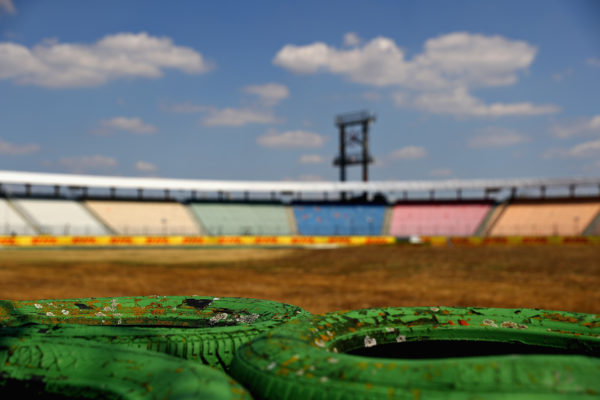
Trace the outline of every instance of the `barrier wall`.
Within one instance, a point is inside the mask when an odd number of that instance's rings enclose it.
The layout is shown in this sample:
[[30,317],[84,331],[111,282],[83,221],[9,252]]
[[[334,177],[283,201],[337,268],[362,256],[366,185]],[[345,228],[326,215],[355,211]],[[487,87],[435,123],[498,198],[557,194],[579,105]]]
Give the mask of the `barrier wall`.
[[600,245],[600,236],[518,236],[496,237],[456,237],[434,236],[423,236],[414,241],[423,244],[437,246],[467,246],[496,245],[588,245]]
[[189,207],[200,222],[205,232],[210,235],[289,235],[293,234],[293,230],[288,221],[286,213],[286,207],[282,205],[258,204],[215,204],[193,203]]
[[396,242],[396,238],[389,236],[335,236],[331,237],[297,236],[0,236],[0,247],[10,248],[15,247],[150,247],[173,246],[193,247],[198,246],[262,246],[266,247],[287,246],[314,246],[318,247],[341,246],[374,245],[392,244]]
[[7,235],[15,234],[18,235],[28,235],[35,234],[35,231],[20,214],[18,214],[12,206],[4,199],[0,199],[0,234]]
[[381,234],[386,207],[378,205],[297,205],[293,207],[299,234],[306,235],[377,235]]
[[509,204],[490,231],[490,236],[509,236],[513,235],[534,236],[572,236],[581,235],[586,228],[600,211],[600,202],[589,202],[587,203],[545,203]]
[[473,235],[491,209],[490,203],[480,204],[401,204],[394,206],[392,216],[391,224],[389,233],[396,236],[425,235],[466,236]]
[[85,201],[86,206],[99,218],[116,233],[122,235],[198,235],[202,233],[195,219],[188,209],[180,203],[135,201]]
[[72,200],[24,199],[13,199],[11,201],[15,207],[27,215],[32,221],[39,232],[44,234],[57,235],[104,235],[112,233],[96,219],[92,215],[81,203]]

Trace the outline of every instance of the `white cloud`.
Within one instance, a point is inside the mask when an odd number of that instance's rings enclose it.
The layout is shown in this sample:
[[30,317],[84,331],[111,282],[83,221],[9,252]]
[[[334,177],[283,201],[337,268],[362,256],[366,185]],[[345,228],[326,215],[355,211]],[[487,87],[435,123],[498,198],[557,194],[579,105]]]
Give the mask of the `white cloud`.
[[530,138],[516,131],[499,127],[488,127],[482,131],[476,136],[469,139],[468,142],[468,146],[472,148],[496,148],[507,147],[530,141]]
[[41,148],[39,144],[32,143],[28,144],[24,144],[20,145],[11,143],[0,139],[0,155],[25,155],[34,153],[38,152]]
[[568,149],[551,149],[545,152],[541,157],[547,159],[560,158],[579,158],[596,157],[600,157],[600,140],[593,140],[576,145]]
[[[425,92],[412,99],[411,106],[421,110],[436,114],[448,114],[460,117],[489,117],[493,118],[509,116],[529,116],[551,114],[559,112],[560,108],[554,105],[535,105],[529,102],[513,103],[498,103],[486,104],[481,100],[472,96],[465,87],[458,87],[450,91],[440,92]],[[396,103],[399,107],[398,99]]]
[[128,33],[120,33],[106,36],[93,44],[60,43],[55,40],[47,40],[30,49],[19,44],[8,42],[0,42],[0,79],[10,79],[19,84],[28,84],[51,88],[86,87],[102,85],[111,80],[122,78],[157,78],[163,76],[163,70],[169,68],[179,70],[189,74],[198,74],[207,72],[213,67],[200,53],[188,47],[176,46],[169,37],[155,37],[143,32],[138,34]]
[[537,51],[535,47],[523,41],[510,40],[500,36],[487,36],[462,32],[457,32],[436,37],[426,41],[423,52],[417,55],[411,60],[406,60],[403,50],[391,39],[383,37],[374,38],[359,48],[340,50],[320,42],[302,46],[288,44],[277,53],[273,61],[277,65],[297,73],[314,73],[325,71],[345,76],[353,81],[377,86],[398,85],[419,89],[428,88],[446,88],[452,86],[499,86],[513,84],[517,79],[517,72],[528,68],[533,61]]
[[320,155],[316,154],[305,154],[300,157],[300,163],[305,164],[319,164],[325,162],[324,158]]
[[0,10],[3,10],[9,14],[13,15],[17,13],[17,11],[12,0],[0,0]]
[[142,162],[141,160],[136,162],[135,167],[136,170],[142,172],[153,172],[157,171],[158,168],[153,164],[149,162],[143,161]]
[[244,88],[244,92],[256,95],[259,97],[261,103],[266,106],[270,107],[275,105],[285,99],[289,97],[289,89],[285,85],[274,83],[268,83],[261,85],[249,85]]
[[593,67],[597,67],[600,68],[600,59],[592,57],[590,59],[589,57],[586,61],[587,64]]
[[392,159],[411,160],[423,158],[427,156],[427,151],[424,147],[411,145],[396,150],[392,152],[390,156]]
[[198,105],[188,102],[183,103],[169,104],[165,104],[161,105],[161,108],[166,111],[177,113],[199,113],[209,111],[214,108],[207,106],[202,105]]
[[269,124],[278,122],[278,119],[269,111],[256,110],[244,108],[232,108],[218,109],[210,107],[207,116],[203,118],[202,123],[206,126],[233,126],[237,127],[249,124]]
[[345,77],[354,82],[380,87],[393,86],[421,93],[414,96],[407,92],[399,92],[393,97],[397,106],[402,107],[408,105],[426,112],[471,117],[499,117],[515,115],[528,116],[554,113],[560,110],[556,105],[536,105],[528,102],[487,104],[468,93],[473,88],[513,85],[517,82],[519,73],[526,72],[535,58],[537,48],[524,41],[512,40],[499,36],[488,36],[463,32],[455,32],[430,39],[425,42],[423,51],[410,59],[406,59],[404,52],[392,39],[381,37],[375,38],[361,46],[343,50],[318,42],[303,46],[289,44],[280,49],[273,59],[273,63],[298,74],[314,74],[320,72],[327,72]]
[[155,126],[146,123],[137,117],[127,118],[129,117],[117,117],[110,119],[100,121],[100,128],[95,132],[99,134],[107,134],[113,131],[123,131],[138,134],[150,134],[155,133],[159,130]]
[[344,45],[346,46],[353,47],[357,46],[362,43],[362,39],[354,32],[349,32],[344,35]]
[[263,147],[280,148],[317,148],[322,147],[325,142],[325,138],[317,133],[301,130],[279,132],[275,130],[271,130],[257,138],[257,143]]
[[58,164],[73,173],[81,173],[86,171],[107,170],[114,168],[119,164],[114,158],[100,155],[93,155],[91,156],[84,156],[64,157],[58,160]]
[[557,137],[562,138],[567,138],[580,135],[589,134],[600,133],[600,114],[589,118],[582,118],[578,120],[574,121],[570,123],[559,124],[555,124],[551,129],[552,133]]
[[438,168],[440,169],[435,169],[430,171],[429,174],[430,176],[435,177],[441,178],[445,177],[449,177],[453,175],[453,171],[451,169],[447,168]]

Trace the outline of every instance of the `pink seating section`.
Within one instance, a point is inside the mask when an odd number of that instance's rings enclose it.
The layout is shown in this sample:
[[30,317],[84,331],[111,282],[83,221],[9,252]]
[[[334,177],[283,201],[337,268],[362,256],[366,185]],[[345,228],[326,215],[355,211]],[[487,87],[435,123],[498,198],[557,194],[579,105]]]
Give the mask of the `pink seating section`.
[[473,235],[491,208],[489,204],[468,204],[432,205],[421,204],[417,205],[397,205],[394,207],[390,226],[390,234],[396,236],[425,235],[441,235],[462,236]]

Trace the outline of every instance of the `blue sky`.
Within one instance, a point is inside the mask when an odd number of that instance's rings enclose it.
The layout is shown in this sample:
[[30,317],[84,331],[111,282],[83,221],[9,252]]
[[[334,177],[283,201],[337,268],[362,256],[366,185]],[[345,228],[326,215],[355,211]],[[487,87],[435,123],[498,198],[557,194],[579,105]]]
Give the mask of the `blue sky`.
[[[600,165],[600,7],[597,1],[528,1],[282,2],[34,1],[0,0],[0,169],[14,170],[210,179],[277,180],[336,180],[339,172],[330,165],[337,152],[337,131],[333,123],[335,114],[366,109],[378,114],[371,133],[371,149],[377,163],[371,167],[371,180],[591,176],[598,176]],[[349,179],[359,179],[359,168],[350,168]]]

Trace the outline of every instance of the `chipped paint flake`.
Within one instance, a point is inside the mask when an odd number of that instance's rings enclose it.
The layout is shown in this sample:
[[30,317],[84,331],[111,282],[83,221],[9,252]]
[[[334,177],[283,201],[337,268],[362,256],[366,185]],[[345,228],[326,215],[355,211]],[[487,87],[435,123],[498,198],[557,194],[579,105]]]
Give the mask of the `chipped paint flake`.
[[367,348],[372,347],[377,345],[377,343],[376,339],[366,335],[364,339],[364,346]]
[[505,328],[516,329],[528,329],[528,326],[527,326],[523,324],[518,324],[512,321],[505,321],[501,323],[501,327]]
[[396,341],[397,343],[401,343],[406,342],[406,336],[404,335],[400,335],[396,337]]
[[247,324],[251,324],[255,322],[260,316],[260,314],[252,313],[254,314],[246,315],[241,315],[237,317],[236,317],[235,321],[240,323]]
[[430,307],[430,310],[434,312],[436,312],[440,311],[440,308],[436,307]]
[[497,328],[498,326],[494,321],[489,319],[484,319],[486,320],[483,320],[482,324],[486,326],[491,326],[489,327]]
[[218,313],[209,320],[212,324],[219,322],[219,321],[227,319],[228,315],[227,313]]

